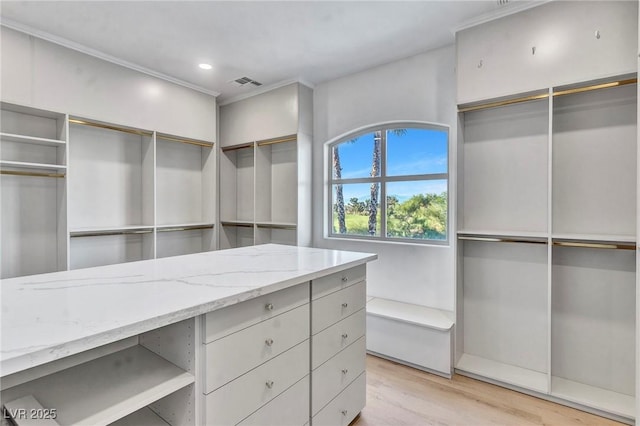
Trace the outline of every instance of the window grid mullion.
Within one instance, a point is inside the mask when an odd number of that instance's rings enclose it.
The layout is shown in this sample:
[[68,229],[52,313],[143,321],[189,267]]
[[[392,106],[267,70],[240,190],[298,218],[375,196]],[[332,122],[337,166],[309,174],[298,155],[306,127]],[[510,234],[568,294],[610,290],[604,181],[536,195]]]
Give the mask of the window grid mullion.
[[380,237],[384,240],[387,236],[386,227],[387,223],[386,210],[386,172],[387,140],[387,129],[383,129],[381,133],[381,155],[380,162],[381,160],[380,174],[381,178],[380,189],[380,207],[379,211],[380,215]]

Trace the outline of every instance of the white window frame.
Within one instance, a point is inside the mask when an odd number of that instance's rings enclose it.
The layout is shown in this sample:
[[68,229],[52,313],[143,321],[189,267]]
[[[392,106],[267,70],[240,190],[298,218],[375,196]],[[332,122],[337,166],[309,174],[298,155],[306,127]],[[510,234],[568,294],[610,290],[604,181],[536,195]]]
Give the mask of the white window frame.
[[[368,241],[402,243],[445,246],[449,245],[450,237],[450,182],[449,178],[450,164],[450,126],[436,123],[408,121],[383,123],[364,127],[342,135],[327,143],[326,154],[328,175],[327,174],[328,201],[327,205],[328,219],[325,223],[327,227],[326,235],[330,238],[363,240]],[[421,181],[426,180],[447,180],[447,199],[446,238],[442,240],[393,237],[387,237],[386,221],[386,184],[392,182]],[[402,128],[423,129],[445,131],[447,135],[447,173],[393,176],[387,176],[386,171],[387,149],[387,131]],[[380,217],[380,236],[370,235],[340,234],[333,231],[333,209],[334,195],[333,186],[339,184],[370,184],[376,182],[380,184],[378,213]],[[333,171],[333,147],[340,144],[376,131],[382,131],[380,177],[372,177],[335,179]]]

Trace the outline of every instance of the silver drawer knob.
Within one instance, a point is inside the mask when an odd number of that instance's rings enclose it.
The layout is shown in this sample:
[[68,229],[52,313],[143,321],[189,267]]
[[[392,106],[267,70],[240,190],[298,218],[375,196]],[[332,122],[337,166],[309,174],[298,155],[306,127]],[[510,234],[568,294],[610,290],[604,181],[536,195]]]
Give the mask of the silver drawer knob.
[[348,307],[348,303],[344,302],[346,303],[342,303],[342,308],[347,308]]
[[268,346],[272,346],[272,345],[274,342],[274,340],[270,338],[269,338],[265,340],[265,344]]
[[348,338],[348,334],[347,333],[343,333],[342,335],[342,339],[346,339]]
[[272,380],[270,380],[265,383],[265,384],[267,388],[271,389],[273,387],[274,383]]
[[346,375],[348,373],[348,369],[343,369],[341,370],[343,375]]
[[342,410],[341,412],[343,416],[346,416],[348,413],[348,411],[346,410]]
[[343,283],[344,282],[346,283],[348,281],[348,277],[347,276],[343,276],[341,279]]
[[265,309],[271,311],[272,311],[274,307],[273,308],[273,304],[269,303],[265,305]]

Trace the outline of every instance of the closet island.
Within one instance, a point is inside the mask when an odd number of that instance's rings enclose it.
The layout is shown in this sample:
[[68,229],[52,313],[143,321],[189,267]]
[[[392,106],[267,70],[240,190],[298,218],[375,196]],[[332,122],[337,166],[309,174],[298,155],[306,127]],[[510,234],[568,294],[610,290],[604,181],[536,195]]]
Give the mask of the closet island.
[[314,424],[349,424],[365,405],[365,326],[364,322],[366,263],[378,257],[372,254],[268,244],[263,245],[7,279],[2,282],[1,304],[0,379],[4,424],[10,418],[18,425],[114,425]]

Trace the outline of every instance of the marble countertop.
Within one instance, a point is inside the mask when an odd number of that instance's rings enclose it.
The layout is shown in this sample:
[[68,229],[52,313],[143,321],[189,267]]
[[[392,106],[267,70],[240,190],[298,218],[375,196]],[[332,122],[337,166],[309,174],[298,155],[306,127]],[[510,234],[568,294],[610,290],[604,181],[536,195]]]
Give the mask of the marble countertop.
[[267,244],[256,246],[99,267],[36,275],[2,280],[0,288],[1,309],[0,318],[0,378],[4,376],[208,312],[282,289],[376,259],[373,254]]

